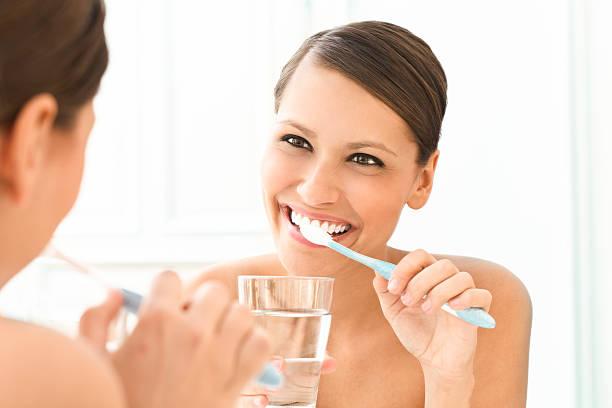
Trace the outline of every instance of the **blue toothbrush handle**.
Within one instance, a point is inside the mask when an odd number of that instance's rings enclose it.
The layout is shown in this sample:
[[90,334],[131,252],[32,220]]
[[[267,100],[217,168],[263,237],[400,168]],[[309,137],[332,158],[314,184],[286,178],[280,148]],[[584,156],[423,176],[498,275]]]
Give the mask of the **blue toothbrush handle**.
[[[283,381],[283,376],[276,367],[269,363],[264,366],[264,367],[255,381],[259,385],[271,389],[279,389]],[[129,312],[136,315],[137,314],[143,299],[143,296],[127,289],[121,288],[120,290],[123,296],[123,307]]]
[[484,309],[476,307],[472,307],[462,310],[455,310],[456,315],[461,319],[466,322],[479,327],[490,329],[495,328],[496,322],[494,318],[488,313]]
[[255,381],[257,385],[273,390],[277,390],[282,386],[283,382],[283,376],[280,372],[275,366],[268,362],[260,373]]
[[142,302],[143,297],[139,294],[131,291],[127,289],[121,288],[120,290],[123,296],[123,307],[128,311],[133,314],[138,314],[138,311]]
[[385,261],[379,260],[377,260],[377,261],[374,268],[373,269],[384,278],[387,280],[390,280],[392,275],[393,270],[395,269],[396,265]]

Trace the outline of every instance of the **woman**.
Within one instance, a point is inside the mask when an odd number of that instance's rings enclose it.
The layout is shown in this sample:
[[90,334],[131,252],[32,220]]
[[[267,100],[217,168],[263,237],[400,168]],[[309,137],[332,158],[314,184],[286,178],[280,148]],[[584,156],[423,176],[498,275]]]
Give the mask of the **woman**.
[[[176,275],[168,272],[158,277],[142,307],[138,327],[116,353],[108,355],[104,349],[108,325],[121,306],[121,296],[114,292],[105,304],[86,313],[80,323],[84,340],[73,341],[47,329],[0,318],[0,407],[6,407],[107,408],[132,407],[234,407],[240,390],[261,368],[269,353],[268,340],[255,329],[248,310],[232,301],[221,283],[205,284],[194,297],[188,310],[184,310],[182,285]],[[92,102],[107,64],[107,49],[103,30],[104,10],[102,0],[1,0],[0,5],[0,238],[0,288],[41,252],[58,224],[74,204],[80,186],[86,142],[94,121]]]
[[[405,205],[417,210],[425,205],[431,192],[439,153],[437,146],[446,104],[446,77],[437,59],[424,41],[399,26],[381,22],[359,22],[324,31],[307,39],[283,69],[275,89],[276,124],[270,136],[262,167],[262,182],[266,209],[277,248],[277,253],[210,267],[194,283],[193,288],[210,279],[222,279],[234,290],[237,274],[320,275],[335,277],[334,320],[328,350],[338,361],[337,373],[321,378],[318,406],[323,408],[362,407],[483,407],[525,405],[531,313],[530,299],[522,283],[503,267],[483,260],[449,255],[433,255],[423,250],[406,251],[386,245]],[[372,271],[326,248],[310,245],[300,234],[299,225],[304,219],[329,231],[338,242],[364,254],[398,264],[389,283],[377,275],[372,282]],[[440,310],[447,301],[454,308],[480,307],[488,309],[498,322],[495,330],[480,330]]]

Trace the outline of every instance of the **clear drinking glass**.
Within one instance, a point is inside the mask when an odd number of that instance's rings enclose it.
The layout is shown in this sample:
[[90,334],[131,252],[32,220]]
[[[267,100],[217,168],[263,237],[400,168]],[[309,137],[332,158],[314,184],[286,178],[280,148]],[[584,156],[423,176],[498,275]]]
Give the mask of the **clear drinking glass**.
[[325,277],[269,276],[238,276],[239,302],[250,307],[255,317],[257,324],[267,331],[273,344],[273,355],[284,358],[283,369],[284,382],[282,387],[269,395],[269,408],[284,407],[315,407],[316,403],[321,367],[325,355],[331,322],[330,312],[334,279]]

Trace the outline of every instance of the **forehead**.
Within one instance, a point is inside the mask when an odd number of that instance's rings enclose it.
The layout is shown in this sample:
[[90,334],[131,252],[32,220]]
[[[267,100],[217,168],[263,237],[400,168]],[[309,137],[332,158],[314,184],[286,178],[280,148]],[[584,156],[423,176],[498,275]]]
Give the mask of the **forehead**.
[[321,136],[332,135],[336,138],[351,140],[358,138],[363,138],[391,144],[398,149],[410,147],[414,148],[414,138],[410,129],[403,119],[384,103],[371,94],[360,85],[337,71],[322,67],[306,57],[297,68],[283,93],[277,116],[278,121],[291,120],[301,123]]

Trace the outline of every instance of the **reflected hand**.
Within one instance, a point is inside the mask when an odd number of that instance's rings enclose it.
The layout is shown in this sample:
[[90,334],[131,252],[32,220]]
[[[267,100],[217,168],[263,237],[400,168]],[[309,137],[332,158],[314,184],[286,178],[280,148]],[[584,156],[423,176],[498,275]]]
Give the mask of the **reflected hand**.
[[[232,407],[238,402],[240,391],[261,369],[264,363],[269,360],[270,348],[268,340],[254,324],[254,320],[248,309],[231,301],[226,287],[216,282],[203,283],[186,311],[183,305],[183,291],[181,282],[175,274],[166,272],[156,279],[149,295],[142,305],[137,326],[119,349],[109,357],[122,381],[129,408],[184,407]],[[119,309],[121,302],[114,293],[106,303],[85,313],[81,321],[81,336],[105,353],[104,346],[109,325]]]

